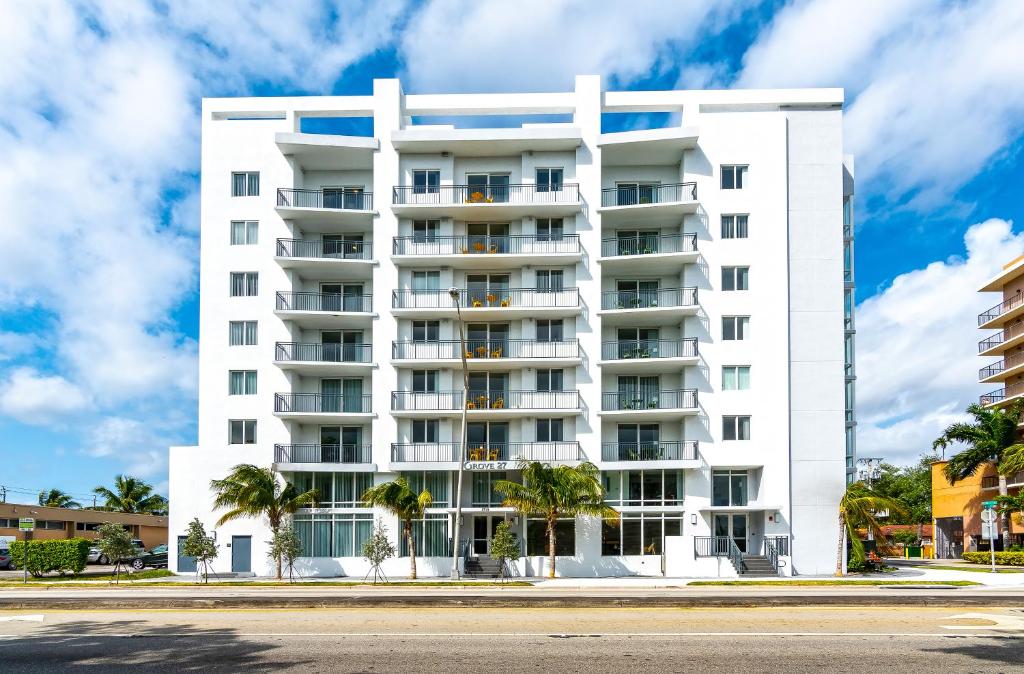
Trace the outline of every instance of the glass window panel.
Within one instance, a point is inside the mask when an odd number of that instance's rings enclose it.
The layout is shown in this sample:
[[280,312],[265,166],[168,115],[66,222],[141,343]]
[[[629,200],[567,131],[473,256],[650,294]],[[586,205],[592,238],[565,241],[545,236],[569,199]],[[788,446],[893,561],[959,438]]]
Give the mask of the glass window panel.
[[714,472],[712,479],[712,506],[726,506],[730,505],[730,477],[728,473]]
[[232,196],[245,196],[246,188],[246,175],[243,173],[232,173]]
[[642,522],[638,519],[624,517],[620,523],[622,530],[622,555],[641,555],[643,550],[642,539]]
[[245,333],[244,323],[233,321],[229,323],[229,345],[244,345]]
[[258,172],[252,172],[248,174],[247,196],[259,196],[259,186],[260,181]]
[[728,505],[737,506],[745,506],[748,504],[747,495],[747,487],[748,479],[746,474],[734,474],[730,475],[731,501]]
[[722,386],[723,390],[735,390],[737,387],[737,368],[733,367],[723,367],[722,372]]
[[231,221],[231,239],[230,241],[231,245],[241,245],[245,244],[245,221]]
[[743,390],[750,389],[750,366],[742,366],[737,368],[737,388]]
[[602,520],[602,556],[618,556],[622,554],[621,537],[621,527],[619,523],[610,522],[607,520]]
[[735,233],[736,231],[735,238],[748,238],[748,215],[737,215],[735,218],[736,226]]
[[735,174],[733,166],[721,166],[721,189],[735,189]]
[[751,420],[749,416],[740,416],[738,419],[737,439],[744,440],[749,440],[751,436]]

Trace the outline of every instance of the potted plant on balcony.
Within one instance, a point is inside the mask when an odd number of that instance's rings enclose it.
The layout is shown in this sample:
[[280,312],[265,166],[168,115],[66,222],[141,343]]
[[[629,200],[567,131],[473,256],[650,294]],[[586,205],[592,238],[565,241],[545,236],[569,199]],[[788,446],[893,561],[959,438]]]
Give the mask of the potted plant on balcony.
[[657,397],[653,397],[648,400],[647,405],[648,409],[654,409],[658,408],[658,404],[659,402]]

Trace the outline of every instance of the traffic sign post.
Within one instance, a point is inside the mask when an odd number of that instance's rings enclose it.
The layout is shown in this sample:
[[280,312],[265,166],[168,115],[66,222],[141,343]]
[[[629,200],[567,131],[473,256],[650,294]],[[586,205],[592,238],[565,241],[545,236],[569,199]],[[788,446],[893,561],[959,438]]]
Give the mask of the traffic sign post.
[[22,557],[23,577],[23,582],[27,584],[28,580],[28,568],[29,545],[35,526],[35,522],[34,518],[19,518],[19,531],[23,532],[25,545]]
[[997,513],[994,509],[996,501],[986,501],[982,503],[984,509],[981,513],[982,527],[982,535],[983,539],[987,538],[989,542],[992,573],[996,573],[995,550],[995,542],[998,537]]

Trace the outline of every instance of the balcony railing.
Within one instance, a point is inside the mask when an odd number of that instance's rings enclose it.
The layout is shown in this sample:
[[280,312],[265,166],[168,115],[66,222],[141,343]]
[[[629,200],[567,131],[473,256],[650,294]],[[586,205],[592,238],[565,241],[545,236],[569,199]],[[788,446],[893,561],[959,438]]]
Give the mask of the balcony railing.
[[347,464],[372,462],[372,445],[366,444],[275,444],[275,463],[334,463]]
[[1024,321],[1007,327],[991,336],[980,341],[978,347],[979,353],[983,352],[1024,334]]
[[372,294],[355,295],[332,293],[308,292],[284,292],[276,292],[276,309],[280,311],[350,312],[372,312]]
[[337,394],[303,393],[276,393],[274,411],[278,413],[372,413],[372,394],[349,395]]
[[651,185],[623,185],[602,190],[602,207],[646,205],[661,203],[684,202],[696,201],[697,195],[696,182]]
[[[1024,484],[1024,471],[1018,471],[1018,472],[1007,477],[1007,485],[1011,487],[1018,486]],[[999,484],[999,476],[987,476],[982,478],[981,483],[981,487],[984,489],[989,489],[998,488]]]
[[1009,398],[1024,394],[1024,381],[1007,384],[1005,387],[980,396],[979,401],[981,405],[988,405],[997,403]]
[[321,344],[311,343],[277,342],[275,350],[275,360],[283,362],[312,362],[335,363],[349,362],[356,363],[371,363],[372,344],[339,344],[333,343]]
[[679,390],[649,391],[630,391],[608,392],[602,393],[602,411],[637,410],[674,409],[697,409],[697,391],[693,389],[681,389]]
[[602,292],[602,310],[678,307],[695,306],[697,302],[697,288],[675,288],[644,290],[621,290]]
[[730,549],[734,544],[732,538],[725,536],[695,536],[694,541],[695,548],[694,551],[696,557],[726,557],[730,555]]
[[979,370],[979,379],[983,379],[997,375],[1006,370],[1012,369],[1024,363],[1024,352],[1015,352],[1017,353],[1008,354],[1001,360]]
[[517,461],[521,459],[529,461],[580,461],[583,457],[579,441],[557,441],[553,442],[470,443],[467,447],[467,461]]
[[352,240],[290,239],[277,239],[277,250],[276,255],[280,257],[297,258],[338,259],[367,260],[372,259],[372,241]]
[[555,254],[578,254],[582,251],[578,234],[555,234],[553,235],[515,235],[501,236],[479,235],[457,236],[431,236],[394,237],[392,255],[480,255],[499,254],[522,255]]
[[[519,339],[497,340],[481,340],[467,339],[466,360],[475,359],[527,358],[546,359],[566,359],[581,358],[578,339],[555,342]],[[441,340],[429,342],[393,342],[392,358],[398,360],[410,359],[425,360],[460,359],[460,340]]]
[[[582,405],[578,391],[469,391],[469,401],[465,404],[468,410],[538,409],[565,410],[578,410]],[[463,391],[414,392],[406,391],[397,391],[392,393],[392,411],[450,411],[462,409]]]
[[629,340],[607,341],[602,343],[602,360],[612,360],[674,358],[692,358],[697,356],[697,338],[685,338],[677,340]]
[[[459,291],[459,303],[462,308],[575,308],[581,306],[578,288],[551,290],[524,288],[493,287]],[[393,309],[420,309],[455,308],[455,303],[448,290],[394,290],[393,295]]]
[[339,210],[373,210],[373,194],[368,192],[354,192],[338,190],[321,190],[278,188],[277,193],[277,207],[311,208]]
[[553,190],[546,186],[533,184],[519,184],[484,186],[474,185],[414,186],[396,186],[393,190],[393,205],[464,205],[505,203],[546,204],[574,204],[580,201],[579,186],[575,184],[566,183]]
[[696,233],[666,235],[642,234],[602,239],[602,257],[632,256],[662,253],[682,253],[697,252],[697,237]]
[[396,411],[449,411],[462,409],[463,391],[413,392],[409,391],[392,391],[391,410]]
[[978,322],[979,326],[984,324],[1012,310],[1024,305],[1024,294],[1018,294],[996,305],[990,309],[978,315]]
[[681,460],[692,461],[697,459],[698,441],[653,441],[651,442],[627,443],[615,442],[602,444],[602,461],[638,461]]
[[457,462],[459,453],[459,443],[396,443],[391,445],[391,461],[396,462]]

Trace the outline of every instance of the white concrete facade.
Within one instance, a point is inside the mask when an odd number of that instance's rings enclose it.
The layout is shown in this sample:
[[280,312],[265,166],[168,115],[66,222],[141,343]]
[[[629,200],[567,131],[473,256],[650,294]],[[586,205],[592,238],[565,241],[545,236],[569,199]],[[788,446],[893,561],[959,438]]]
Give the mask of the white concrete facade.
[[[355,493],[406,472],[432,486],[436,503],[418,543],[420,575],[448,575],[462,406],[471,425],[460,534],[471,556],[485,553],[494,518],[512,520],[529,548],[517,571],[541,575],[545,559],[532,546],[533,529],[488,493],[488,479],[517,479],[516,458],[596,464],[610,501],[625,517],[616,529],[588,517],[566,525],[559,576],[736,575],[735,559],[780,552],[779,574],[825,574],[834,568],[837,542],[836,508],[853,462],[852,355],[852,258],[852,159],[843,155],[841,90],[605,92],[596,76],[579,76],[573,92],[545,94],[407,95],[397,80],[375,80],[373,96],[221,99],[203,101],[199,446],[171,448],[171,568],[178,569],[176,542],[194,516],[216,531],[221,550],[215,569],[269,573],[267,525],[247,519],[216,527],[209,484],[239,462],[275,467],[287,481],[322,488],[323,506],[295,517],[309,555],[301,560],[303,573],[360,576],[367,571],[358,549],[373,517],[381,517],[396,540],[400,527],[392,516],[359,507]],[[302,133],[302,119],[316,117],[372,117],[373,137]],[[602,134],[603,114],[673,112],[673,127]],[[475,127],[494,115],[522,115],[527,121],[516,128],[461,128],[421,123],[431,115],[472,116]],[[448,287],[458,287],[469,344],[470,401],[463,401],[458,323]],[[255,322],[255,344],[231,344],[231,322]],[[233,195],[236,173],[259,173],[255,195]],[[254,421],[255,437],[231,437],[231,422]],[[567,115],[564,123],[531,124],[529,115]],[[409,559],[400,556],[387,565],[389,574],[405,574]]]

